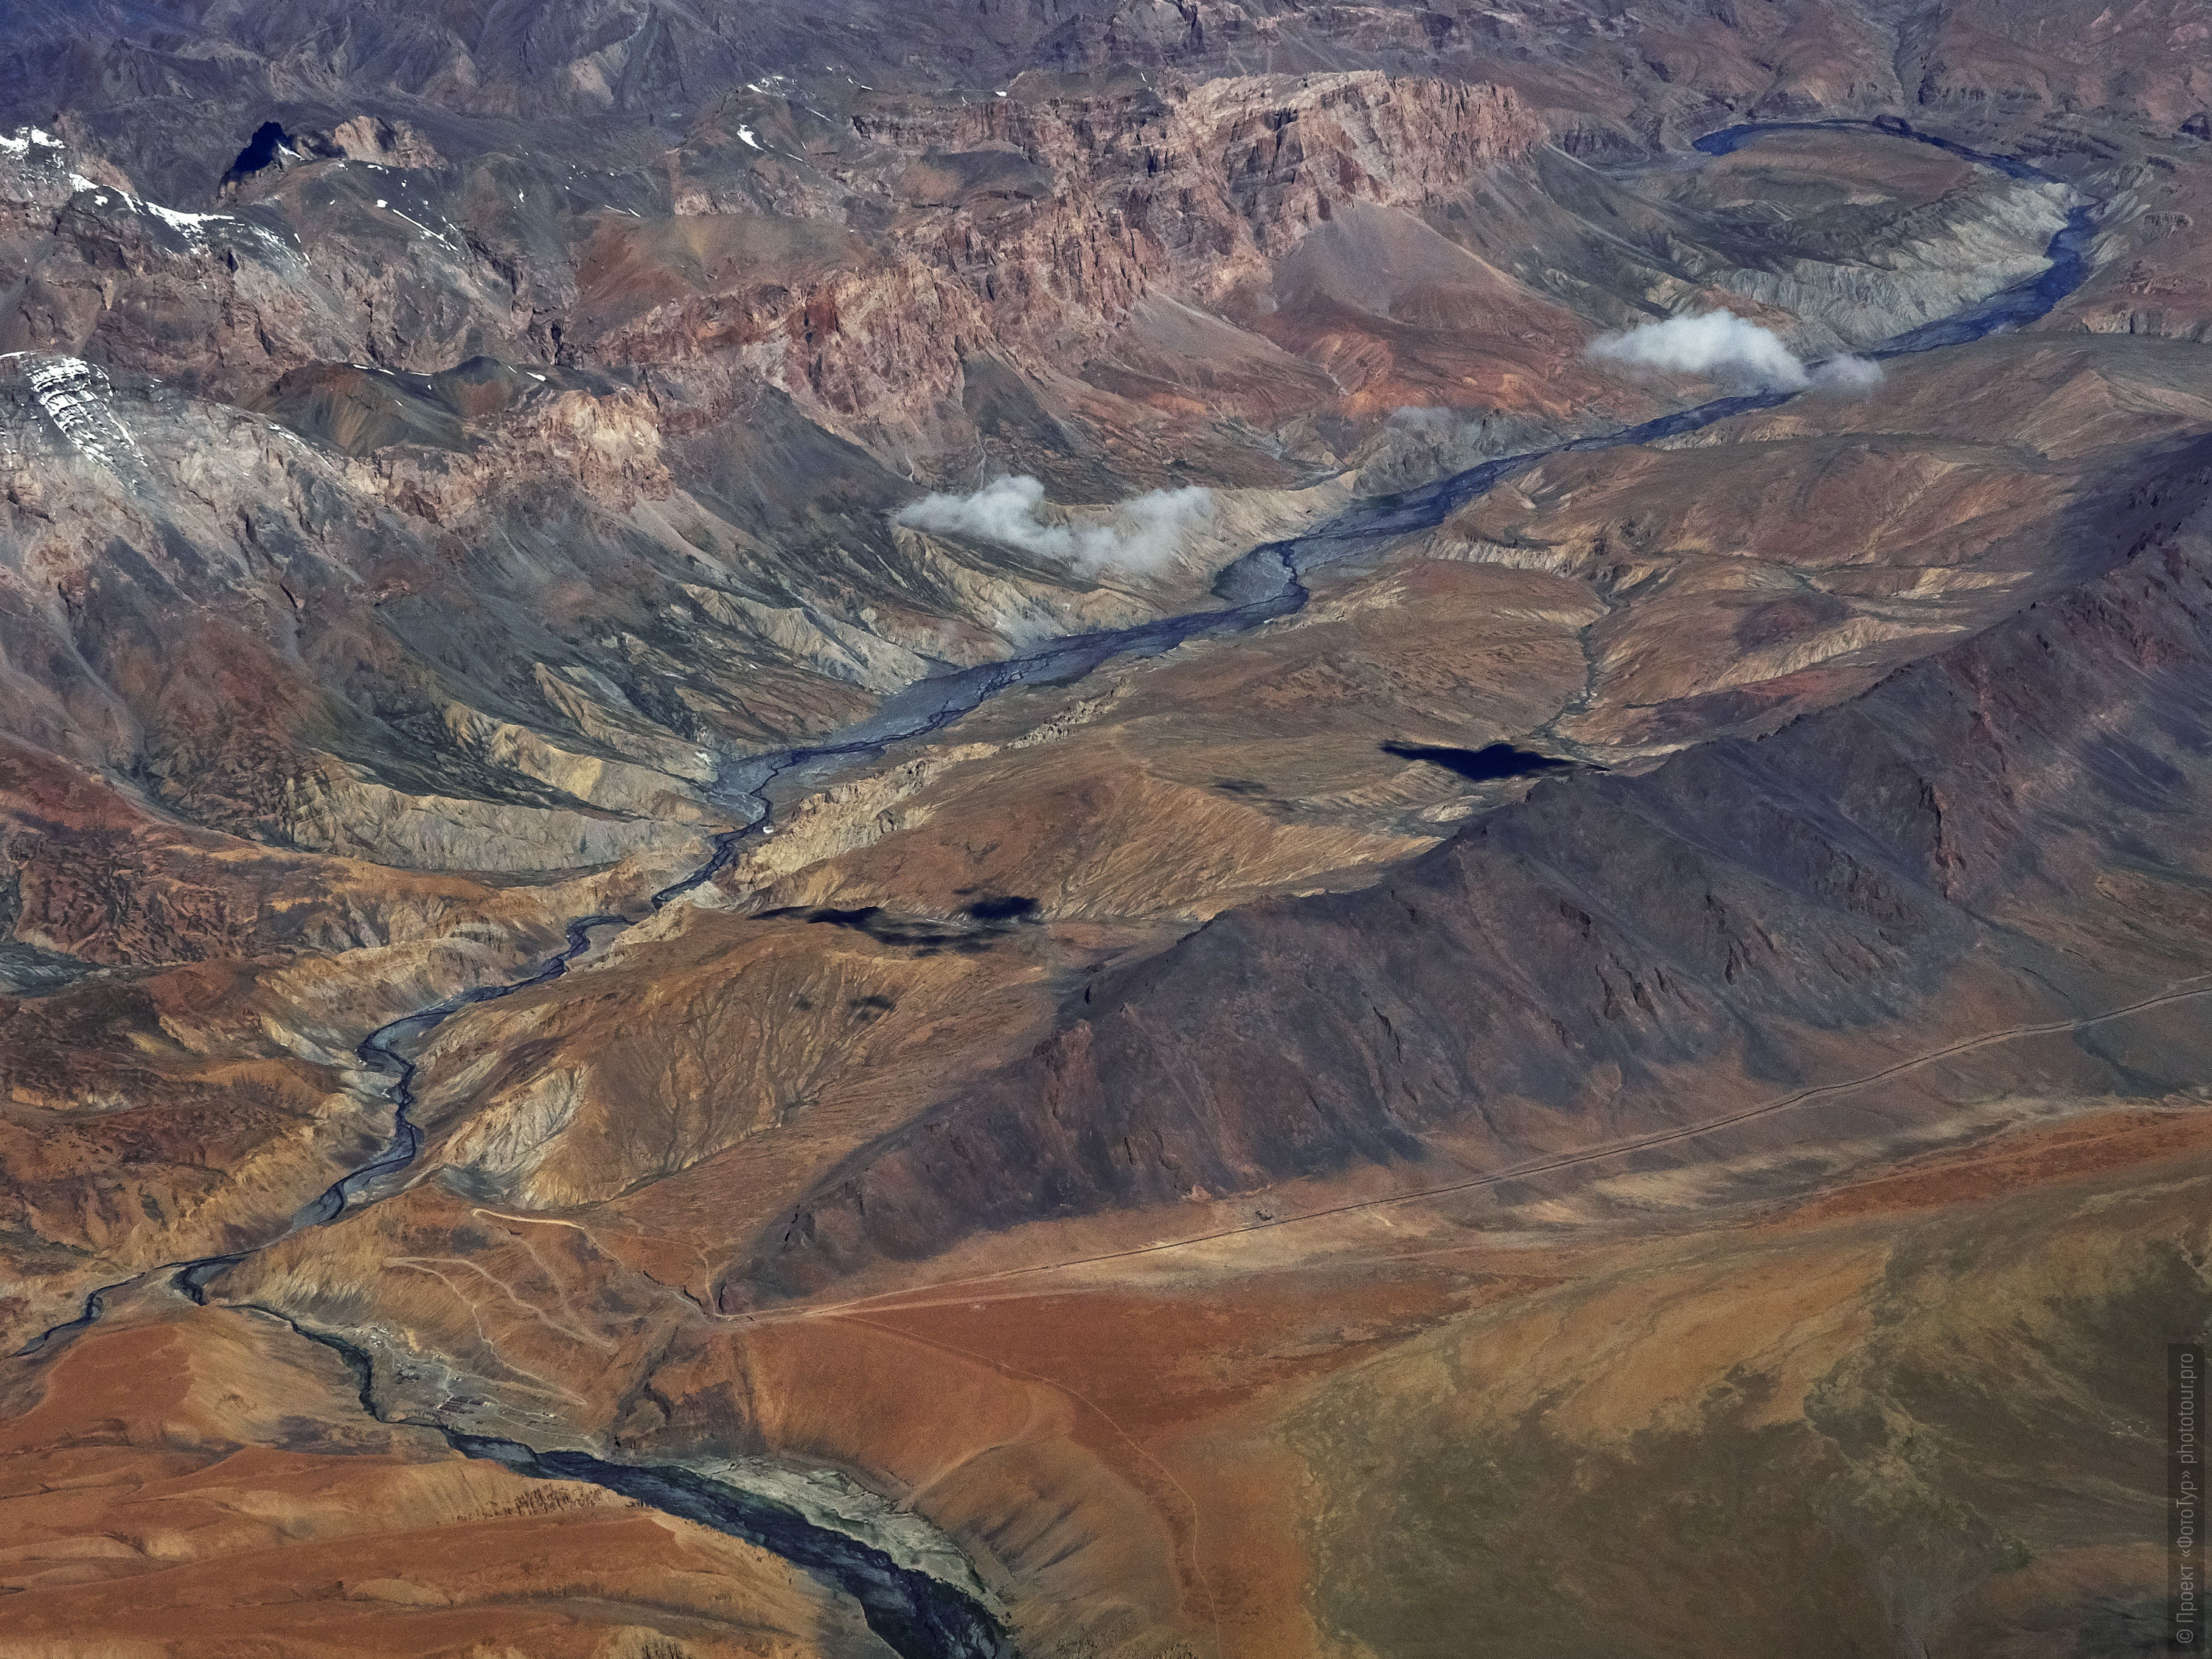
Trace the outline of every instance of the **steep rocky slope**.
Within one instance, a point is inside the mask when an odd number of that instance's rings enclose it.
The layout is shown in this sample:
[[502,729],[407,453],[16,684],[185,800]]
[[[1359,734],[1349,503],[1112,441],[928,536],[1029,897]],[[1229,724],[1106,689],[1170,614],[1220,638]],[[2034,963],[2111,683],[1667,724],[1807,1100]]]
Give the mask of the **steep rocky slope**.
[[[2166,538],[2203,508],[2206,457],[2193,451],[2146,493],[2171,515],[2104,584],[2032,607],[2021,621],[1761,744],[1711,744],[1646,777],[1549,785],[1362,894],[1261,903],[1220,918],[1167,953],[1093,988],[1035,1055],[841,1173],[763,1243],[769,1257],[838,1257],[859,1241],[898,1254],[942,1245],[958,1230],[1090,1206],[1235,1191],[1320,1172],[1348,1158],[1417,1158],[1425,1133],[1489,1168],[1712,1116],[1831,1079],[1826,1053],[1923,1052],[1969,1007],[1978,1030],[2048,1023],[2132,1000],[2200,971],[2191,762],[2207,597],[2201,529],[2177,547]],[[2127,1080],[2174,1089],[2199,1075],[2203,1058],[2180,1036],[2163,1057],[2130,1057]],[[2095,787],[2100,811],[2084,814],[2074,781]]]

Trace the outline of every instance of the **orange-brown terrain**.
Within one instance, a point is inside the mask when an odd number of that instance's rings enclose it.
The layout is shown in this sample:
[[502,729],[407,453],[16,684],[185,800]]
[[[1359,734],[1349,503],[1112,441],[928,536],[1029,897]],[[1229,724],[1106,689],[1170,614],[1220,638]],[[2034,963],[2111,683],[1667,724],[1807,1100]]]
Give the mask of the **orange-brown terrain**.
[[729,3],[32,3],[0,15],[0,1656],[1393,1659],[1432,1655],[2102,1659],[2166,1645],[2166,1349],[2212,1327],[2212,21],[2181,1],[1468,5]]

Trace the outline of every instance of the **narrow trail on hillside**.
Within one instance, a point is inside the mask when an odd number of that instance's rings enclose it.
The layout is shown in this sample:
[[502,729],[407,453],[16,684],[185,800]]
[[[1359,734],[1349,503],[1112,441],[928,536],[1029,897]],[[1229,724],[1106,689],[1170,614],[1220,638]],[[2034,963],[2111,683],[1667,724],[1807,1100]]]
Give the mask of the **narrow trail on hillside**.
[[1808,1087],[1768,1102],[1700,1122],[1463,1179],[1126,1249],[918,1285],[909,1291],[889,1291],[848,1301],[759,1313],[714,1316],[756,1325],[868,1312],[883,1313],[977,1301],[967,1290],[1088,1266],[1157,1255],[1308,1223],[1498,1186],[1699,1138],[1828,1097],[1847,1094],[1954,1056],[2008,1042],[2081,1030],[2168,1004],[2212,995],[2211,972],[2126,1006],[2075,1018],[2002,1028],[1911,1057],[1857,1078]]

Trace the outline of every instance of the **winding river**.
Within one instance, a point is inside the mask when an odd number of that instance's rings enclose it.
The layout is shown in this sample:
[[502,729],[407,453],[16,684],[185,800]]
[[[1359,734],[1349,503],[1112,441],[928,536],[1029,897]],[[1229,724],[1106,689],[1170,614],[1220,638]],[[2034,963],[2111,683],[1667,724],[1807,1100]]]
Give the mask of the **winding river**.
[[[653,911],[713,880],[750,840],[771,830],[768,787],[782,774],[819,762],[876,756],[892,744],[935,732],[1010,686],[1079,678],[1114,658],[1158,656],[1194,639],[1245,631],[1303,609],[1310,597],[1306,575],[1435,526],[1507,476],[1556,453],[1644,444],[1785,403],[1802,393],[1774,390],[1723,398],[1623,429],[1492,460],[1413,490],[1363,500],[1305,535],[1255,548],[1224,570],[1212,589],[1223,605],[1124,628],[1060,637],[1002,660],[915,682],[830,743],[801,746],[733,763],[721,782],[726,803],[751,810],[748,823],[718,837],[711,857],[686,877],[651,896]],[[850,1534],[818,1525],[789,1506],[677,1466],[635,1465],[474,1435],[425,1422],[466,1455],[491,1458],[526,1476],[593,1482],[769,1549],[855,1597],[874,1632],[903,1659],[993,1659],[1012,1650],[994,1615],[963,1589],[908,1566]],[[395,1127],[385,1148],[302,1209],[279,1238],[335,1222],[370,1199],[374,1185],[408,1169],[421,1151],[422,1133],[412,1120],[416,1065],[404,1053],[459,1011],[557,979],[594,945],[593,934],[633,925],[626,915],[595,913],[568,923],[564,947],[521,980],[465,993],[386,1024],[358,1045],[362,1064],[387,1079]],[[2046,246],[2047,269],[1952,316],[1918,326],[1860,355],[1881,361],[1970,342],[2039,319],[2087,278],[2095,203],[2077,206]],[[1875,131],[1931,146],[2023,181],[2066,182],[2020,159],[1978,151],[1891,118],[1748,123],[1705,135],[1693,147],[1707,155],[1723,155],[1768,135],[1796,131]],[[32,1357],[98,1321],[111,1293],[167,1275],[195,1301],[246,1252],[169,1263],[90,1293],[81,1316],[45,1332],[19,1352]],[[337,1338],[294,1326],[301,1335],[337,1351],[355,1370],[364,1408],[374,1414],[368,1356]]]

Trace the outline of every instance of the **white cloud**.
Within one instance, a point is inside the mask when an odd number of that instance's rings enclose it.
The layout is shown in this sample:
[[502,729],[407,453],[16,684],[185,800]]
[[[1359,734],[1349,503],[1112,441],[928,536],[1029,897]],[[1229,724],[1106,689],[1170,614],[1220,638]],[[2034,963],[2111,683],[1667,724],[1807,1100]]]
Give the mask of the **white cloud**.
[[1881,365],[1867,358],[1844,353],[1813,367],[1810,378],[1814,386],[1854,396],[1869,390],[1884,377]]
[[1729,312],[1722,311],[1695,316],[1681,316],[1644,325],[1620,334],[1602,336],[1588,348],[1589,356],[1639,368],[1699,374],[1733,386],[1759,390],[1796,391],[1814,386],[1850,393],[1864,392],[1881,379],[1881,368],[1869,360],[1844,354],[1811,368],[1771,331]]
[[1146,574],[1166,566],[1189,537],[1210,521],[1216,508],[1212,490],[1200,487],[1151,492],[1116,505],[1101,522],[1056,523],[1039,515],[1046,489],[1034,476],[1003,476],[968,495],[933,493],[903,507],[896,521],[919,529],[962,535],[1020,549],[1090,573]]

